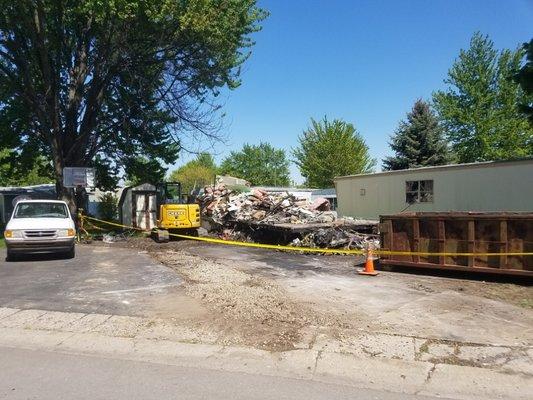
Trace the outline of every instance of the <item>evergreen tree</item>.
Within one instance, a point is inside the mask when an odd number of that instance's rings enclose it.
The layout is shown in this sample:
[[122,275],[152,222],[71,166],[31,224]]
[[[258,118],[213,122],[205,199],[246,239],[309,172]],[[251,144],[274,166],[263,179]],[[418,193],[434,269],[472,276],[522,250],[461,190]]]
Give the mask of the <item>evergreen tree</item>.
[[527,96],[520,106],[521,111],[527,116],[532,127],[533,127],[533,39],[528,42],[523,44],[523,49],[525,52],[525,62],[521,69],[516,74],[514,78],[516,83],[518,83]]
[[431,110],[429,104],[419,98],[415,103],[411,111],[407,115],[407,120],[400,122],[399,126],[394,135],[391,139],[390,146],[396,154],[383,160],[383,166],[384,170],[396,170],[436,165],[442,165],[450,162],[450,154],[446,143],[443,138],[443,132],[436,117]]
[[533,155],[533,130],[529,125],[527,119],[520,111],[520,104],[524,104],[526,94],[512,78],[520,67],[520,63],[524,50],[520,49],[515,51],[505,50],[497,52],[492,41],[478,32],[472,37],[469,50],[462,50],[448,73],[448,77],[445,81],[448,85],[447,90],[433,93],[434,106],[445,129],[459,162],[468,162],[509,159],[525,157]]

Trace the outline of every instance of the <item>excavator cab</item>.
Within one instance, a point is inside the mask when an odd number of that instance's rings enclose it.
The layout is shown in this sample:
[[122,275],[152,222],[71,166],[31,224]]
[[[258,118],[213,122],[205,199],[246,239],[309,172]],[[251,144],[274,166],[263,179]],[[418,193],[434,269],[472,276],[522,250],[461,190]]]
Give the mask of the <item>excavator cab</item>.
[[178,182],[163,182],[157,185],[157,224],[156,241],[168,241],[169,233],[197,236],[200,225],[200,210],[198,204],[188,204],[187,199],[181,195],[181,184]]
[[181,187],[181,183],[177,182],[162,182],[157,185],[157,189],[160,200],[159,199],[160,204],[181,204],[182,202]]

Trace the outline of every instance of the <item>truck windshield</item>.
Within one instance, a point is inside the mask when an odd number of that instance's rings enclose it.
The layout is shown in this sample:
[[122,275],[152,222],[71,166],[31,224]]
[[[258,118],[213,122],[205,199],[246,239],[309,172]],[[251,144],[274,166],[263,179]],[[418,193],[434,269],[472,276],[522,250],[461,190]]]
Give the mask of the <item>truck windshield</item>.
[[68,214],[67,209],[65,205],[60,203],[40,202],[33,202],[31,203],[19,203],[16,208],[14,215],[14,218],[68,218]]

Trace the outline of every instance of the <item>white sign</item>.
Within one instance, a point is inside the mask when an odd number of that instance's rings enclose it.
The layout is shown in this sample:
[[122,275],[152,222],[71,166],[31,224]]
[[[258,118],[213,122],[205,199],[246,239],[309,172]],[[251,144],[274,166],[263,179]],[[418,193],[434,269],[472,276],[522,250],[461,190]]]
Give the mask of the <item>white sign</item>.
[[95,171],[93,168],[77,167],[65,167],[63,170],[63,183],[65,187],[95,187]]

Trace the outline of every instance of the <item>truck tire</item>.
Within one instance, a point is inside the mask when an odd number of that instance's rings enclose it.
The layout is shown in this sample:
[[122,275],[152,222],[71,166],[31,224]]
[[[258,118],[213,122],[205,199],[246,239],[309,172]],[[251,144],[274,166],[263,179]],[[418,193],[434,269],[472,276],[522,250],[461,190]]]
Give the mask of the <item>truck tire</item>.
[[6,260],[7,262],[11,262],[16,260],[16,256],[8,249],[7,248]]
[[71,249],[66,253],[66,257],[67,259],[71,259],[75,258],[75,245],[73,245]]

